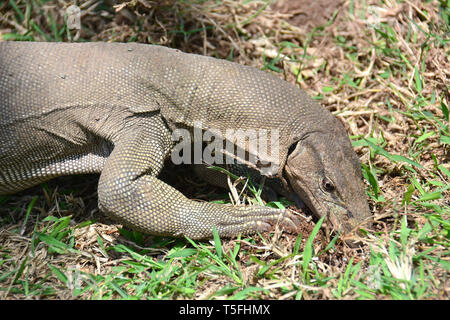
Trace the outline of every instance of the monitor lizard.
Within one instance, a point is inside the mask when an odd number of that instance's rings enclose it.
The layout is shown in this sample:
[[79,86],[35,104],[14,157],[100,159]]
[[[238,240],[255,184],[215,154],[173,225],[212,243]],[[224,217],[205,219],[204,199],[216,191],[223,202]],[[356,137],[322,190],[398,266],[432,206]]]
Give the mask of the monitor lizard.
[[[278,153],[256,154],[257,161],[252,163],[238,156],[233,158],[272,178],[279,179],[284,189],[301,198],[317,217],[325,216],[335,229],[349,232],[371,216],[365,192],[360,163],[341,122],[322,106],[297,87],[265,71],[220,59],[187,53],[161,46],[131,43],[60,43],[0,42],[0,194],[14,193],[61,175],[99,173],[98,204],[100,209],[130,227],[150,234],[172,236],[186,236],[196,239],[212,237],[214,228],[224,237],[266,230],[276,221],[295,226],[301,221],[288,210],[257,206],[235,206],[190,200],[173,187],[161,181],[158,176],[175,145],[173,133],[178,129],[207,131],[214,128],[225,141],[227,129],[257,129],[278,133]],[[232,141],[236,146],[249,153],[249,143]]]

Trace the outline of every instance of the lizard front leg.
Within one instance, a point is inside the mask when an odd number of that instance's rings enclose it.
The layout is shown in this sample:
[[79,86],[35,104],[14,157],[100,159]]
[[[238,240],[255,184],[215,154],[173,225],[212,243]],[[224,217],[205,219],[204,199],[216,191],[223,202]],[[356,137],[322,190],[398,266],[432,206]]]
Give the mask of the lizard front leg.
[[131,228],[152,234],[174,236],[187,236],[194,239],[213,237],[213,227],[218,231],[219,235],[227,237],[241,233],[252,233],[268,229],[271,223],[280,222],[295,227],[299,220],[287,211],[265,207],[236,207],[220,204],[194,201],[187,198],[177,190],[161,181],[157,177],[163,165],[164,160],[171,147],[170,132],[159,117],[147,119],[141,119],[140,123],[121,135],[116,143],[113,151],[105,164],[100,178],[98,192],[100,209],[109,214]]

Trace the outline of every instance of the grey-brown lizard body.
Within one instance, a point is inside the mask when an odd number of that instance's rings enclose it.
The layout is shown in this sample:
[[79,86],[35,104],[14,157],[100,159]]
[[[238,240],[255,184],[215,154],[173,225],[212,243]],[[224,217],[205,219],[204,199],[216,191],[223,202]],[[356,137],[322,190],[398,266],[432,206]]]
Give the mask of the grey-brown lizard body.
[[[283,180],[285,188],[297,193],[318,216],[326,215],[336,228],[343,228],[348,231],[370,215],[361,176],[361,168],[342,124],[326,110],[297,88],[270,74],[253,68],[213,58],[189,54],[163,47],[138,44],[89,43],[85,44],[2,42],[0,49],[0,194],[16,192],[57,176],[82,173],[101,173],[98,188],[99,208],[132,227],[149,233],[175,236],[186,235],[193,238],[211,237],[214,226],[223,237],[243,232],[249,233],[268,227],[267,223],[281,218],[289,222],[295,219],[285,211],[262,207],[235,207],[189,200],[176,190],[157,178],[174,144],[171,135],[176,128],[191,128],[200,123],[202,130],[215,129],[224,134],[227,129],[255,129],[278,130],[279,156],[268,155],[259,160],[275,164],[276,171],[265,173]],[[262,171],[257,162],[255,168]]]

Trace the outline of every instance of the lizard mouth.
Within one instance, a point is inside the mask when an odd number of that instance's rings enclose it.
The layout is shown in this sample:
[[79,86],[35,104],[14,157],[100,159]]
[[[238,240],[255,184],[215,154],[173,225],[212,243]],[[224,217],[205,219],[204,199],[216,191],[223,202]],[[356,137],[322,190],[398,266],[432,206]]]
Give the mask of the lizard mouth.
[[367,221],[360,221],[350,210],[343,206],[334,202],[326,200],[329,205],[328,218],[333,226],[338,230],[342,230],[346,234],[350,234],[355,232],[361,226],[368,223]]
[[347,233],[351,231],[353,227],[349,220],[349,210],[342,206],[334,202],[325,200],[327,204],[327,217],[334,229],[343,231]]

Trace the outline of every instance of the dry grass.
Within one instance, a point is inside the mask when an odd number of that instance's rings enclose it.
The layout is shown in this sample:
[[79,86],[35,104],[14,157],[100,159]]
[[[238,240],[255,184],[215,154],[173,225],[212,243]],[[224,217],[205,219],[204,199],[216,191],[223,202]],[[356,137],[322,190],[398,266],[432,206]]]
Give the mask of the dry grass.
[[[207,252],[219,252],[217,244],[200,243],[194,260],[170,258],[172,252],[181,252],[189,257],[185,242],[151,237],[142,239],[136,234],[120,235],[115,226],[104,219],[86,226],[74,227],[79,224],[99,216],[94,187],[85,187],[86,177],[62,179],[0,201],[0,295],[7,299],[34,298],[127,298],[129,294],[140,297],[138,285],[129,281],[133,276],[146,277],[157,282],[143,297],[170,298],[222,298],[229,297],[282,299],[427,298],[447,299],[449,292],[448,230],[449,186],[448,110],[450,61],[447,26],[441,13],[450,10],[442,1],[395,0],[377,1],[341,1],[335,10],[321,10],[324,0],[316,2],[319,9],[315,11],[310,1],[297,1],[295,6],[293,1],[206,1],[81,1],[83,30],[64,30],[64,13],[71,1],[19,1],[1,2],[0,35],[4,39],[47,41],[133,41],[159,44],[179,48],[184,51],[223,58],[265,69],[304,89],[342,120],[353,140],[355,148],[364,166],[375,225],[360,238],[361,244],[353,249],[338,239],[331,248],[326,248],[334,236],[319,232],[312,243],[306,243],[316,224],[309,218],[302,227],[302,239],[296,247],[297,236],[280,231],[260,238],[231,240],[222,242],[222,257],[211,257]],[[210,199],[221,193],[188,175],[187,179],[174,176],[178,188],[193,198]],[[122,264],[133,259],[145,266],[133,273]],[[305,265],[305,249],[313,247],[313,258]],[[67,248],[46,238],[46,233],[60,238]],[[59,222],[42,220],[48,216],[62,217]],[[40,195],[27,214],[27,209],[35,194]],[[134,254],[122,248],[124,244],[140,252]],[[392,155],[399,155],[413,161],[416,165]],[[63,185],[64,193],[58,192],[57,185]],[[191,178],[198,187],[193,192]],[[110,274],[118,274],[120,279],[112,279]],[[65,216],[72,216],[64,226]],[[35,289],[24,290],[24,284]],[[187,273],[192,267],[194,276]],[[76,286],[84,288],[78,292]]]

